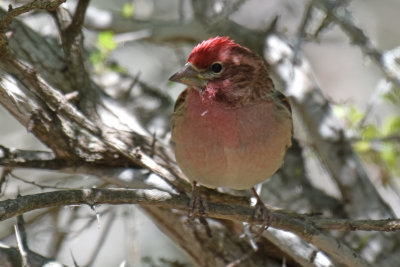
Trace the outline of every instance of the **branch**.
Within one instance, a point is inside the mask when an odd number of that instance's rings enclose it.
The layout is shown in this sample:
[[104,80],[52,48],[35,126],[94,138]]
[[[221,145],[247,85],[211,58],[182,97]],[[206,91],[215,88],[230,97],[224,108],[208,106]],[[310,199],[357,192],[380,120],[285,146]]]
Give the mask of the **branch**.
[[[189,198],[184,195],[174,195],[157,190],[108,189],[93,189],[75,190],[65,190],[23,196],[13,200],[7,200],[0,202],[0,220],[4,220],[20,214],[40,208],[70,205],[75,205],[84,204],[92,206],[104,204],[118,205],[121,204],[140,204],[145,207],[151,205],[162,208],[171,209],[187,210],[189,202]],[[300,214],[290,214],[280,211],[275,211],[270,215],[272,216],[271,227],[292,232],[323,250],[337,260],[341,259],[335,256],[335,254],[341,255],[343,262],[349,263],[352,262],[352,266],[368,266],[365,262],[354,256],[354,252],[345,245],[337,246],[333,238],[321,232],[321,230],[359,230],[370,231],[374,230],[385,231],[395,231],[400,230],[400,220],[353,220],[316,218]],[[208,201],[209,211],[208,216],[212,218],[228,220],[240,222],[247,221],[252,221],[253,209],[248,206],[238,205],[226,205],[227,201],[218,202]],[[262,220],[255,220],[254,223],[262,223]]]
[[29,263],[28,262],[28,253],[29,249],[28,247],[27,236],[25,228],[25,223],[23,217],[23,215],[19,215],[17,218],[17,224],[15,225],[14,226],[17,244],[21,259],[22,259],[22,266],[25,267],[30,267]]
[[88,0],[79,0],[73,18],[71,18],[69,12],[60,6],[56,11],[52,13],[56,20],[60,33],[60,37],[62,41],[62,45],[65,56],[65,61],[67,65],[68,73],[72,82],[73,88],[79,92],[78,105],[81,111],[85,112],[93,119],[99,120],[96,110],[96,106],[100,100],[100,89],[92,82],[89,74],[85,67],[87,64],[85,56],[84,43],[83,44],[84,37],[82,31],[82,27],[87,9],[90,1]]
[[59,6],[67,0],[57,0],[53,1],[45,0],[36,0],[32,2],[16,8],[14,8],[10,5],[9,4],[9,9],[6,15],[0,21],[0,33],[5,33],[14,18],[24,13],[25,13],[29,12],[33,10],[40,9],[51,11],[56,9]]
[[[283,39],[275,35],[270,35],[267,40],[267,51],[271,51],[266,56],[267,60],[275,69],[277,74],[287,91],[292,96],[291,102],[303,125],[304,129],[308,134],[313,148],[331,176],[336,181],[342,194],[342,198],[346,200],[348,211],[353,216],[363,216],[368,213],[373,214],[379,214],[379,217],[393,217],[394,214],[390,207],[384,202],[371,182],[359,159],[352,149],[351,142],[344,135],[344,130],[338,120],[333,114],[329,101],[325,97],[320,89],[314,79],[308,63],[305,58],[301,58],[299,65],[294,65],[293,61],[295,52],[285,43]],[[369,198],[369,201],[362,201]]]
[[[186,211],[188,207],[190,200],[187,196],[181,194],[177,195],[155,189],[127,189],[113,188],[109,189],[91,188],[92,189],[72,190],[61,190],[30,195],[20,196],[15,199],[8,199],[0,202],[0,221],[8,219],[37,209],[73,205],[81,205],[85,204],[91,206],[106,204],[114,205],[131,204],[151,205],[163,208],[174,208],[179,210]],[[311,232],[319,230],[362,231],[380,231],[391,232],[400,230],[400,219],[366,220],[333,219],[316,217],[311,215],[291,213],[283,211],[276,210],[272,212],[272,219],[271,226],[278,229],[286,230],[298,233],[304,230]],[[215,192],[208,203],[209,209],[208,217],[218,219],[230,220],[240,222],[253,222],[259,224],[263,222],[261,218],[253,219],[253,208],[244,205],[241,197],[225,196],[231,200],[229,204],[222,196],[218,196]],[[315,230],[308,230],[314,226]],[[304,233],[299,236],[307,235]]]
[[[46,39],[29,27],[26,27],[23,23],[15,19],[8,29],[9,37],[4,39],[4,43],[0,43],[0,49],[5,49],[5,46],[8,42],[8,47],[18,59],[31,64],[52,87],[57,88],[63,93],[66,94],[76,90],[72,84],[73,81],[66,74],[65,69],[67,68],[63,51],[60,49],[57,41],[52,39]],[[7,12],[0,8],[0,16],[6,16]],[[3,55],[1,52],[0,57]]]
[[[61,159],[76,157],[75,153],[71,153],[71,149],[74,144],[67,140],[74,140],[76,137],[75,132],[70,130],[76,128],[71,122],[71,120],[78,125],[86,125],[84,128],[97,129],[90,120],[85,117],[70,104],[61,93],[53,89],[38,76],[35,70],[14,59],[10,51],[6,48],[6,53],[2,55],[2,60],[0,60],[0,68],[7,70],[20,80],[15,80],[2,78],[0,81],[0,101],[6,109],[18,119],[20,123],[34,134],[46,144],[50,146],[56,155]],[[71,117],[64,121],[59,115]],[[22,102],[20,98],[25,98],[26,102]],[[10,88],[16,89],[11,93]]]
[[[112,12],[101,10],[102,15],[108,18],[106,21],[100,21],[97,16],[88,17],[84,25],[91,30],[100,31],[108,30],[116,33],[120,33],[147,30],[152,34],[144,40],[157,44],[169,44],[175,47],[180,44],[189,44],[194,45],[214,35],[224,35],[229,36],[237,42],[246,46],[261,55],[263,52],[263,42],[265,38],[265,32],[258,30],[251,30],[225,17],[221,20],[216,21],[217,25],[206,23],[203,21],[209,21],[210,17],[194,18],[184,23],[180,21],[173,21],[166,23],[163,21],[144,21],[121,17],[120,12]],[[96,11],[91,14],[98,14],[99,10]],[[238,1],[236,4],[240,5],[242,1]],[[200,6],[203,1],[198,1]],[[205,11],[202,16],[206,16]],[[231,8],[235,9],[235,5]],[[91,15],[89,11],[88,16]]]
[[[307,138],[312,142],[311,146],[325,167],[328,173],[338,185],[345,208],[344,210],[349,217],[394,218],[394,213],[389,205],[383,200],[370,180],[366,171],[352,148],[350,140],[346,138],[341,124],[333,114],[329,102],[325,97],[315,81],[309,65],[305,58],[301,58],[299,65],[293,64],[294,52],[280,36],[272,35],[267,38],[266,59],[273,67],[282,84],[291,98],[292,105],[301,122],[301,125],[307,134]],[[382,250],[394,255],[400,250],[400,244],[392,240],[398,239],[375,232],[374,241],[380,244]],[[362,251],[373,258],[379,257],[377,253],[371,256],[371,248],[368,244]],[[397,260],[393,258],[393,263],[398,264]]]
[[[55,160],[49,159],[53,156],[51,152],[37,151],[15,150],[11,151],[5,147],[1,147],[5,156],[0,161],[0,165],[12,167],[39,168],[64,170],[68,168],[79,169],[85,169],[84,165],[76,165],[70,166],[64,161]],[[356,220],[332,219],[321,219],[317,218],[311,222],[320,230],[332,230],[353,231],[357,230],[370,231],[395,231],[400,229],[398,225],[392,223],[397,221],[395,220]],[[215,191],[211,190],[207,191],[207,195],[215,200],[218,200],[222,203],[227,200],[220,198],[217,194],[215,197],[209,196]],[[87,173],[91,169],[97,167],[91,166],[87,166]],[[238,198],[237,203],[243,204],[243,200]],[[117,203],[109,203],[112,204],[123,204],[117,201],[120,198],[116,198]],[[66,202],[62,205],[68,205]],[[232,199],[228,202],[232,203]],[[165,209],[167,207],[162,205]],[[38,206],[34,209],[40,208]],[[14,214],[10,217],[16,216]],[[22,214],[21,212],[16,214]],[[249,218],[246,219],[248,222]]]
[[[4,193],[3,188],[4,190],[3,186],[4,186],[8,175],[11,173],[12,169],[12,168],[7,166],[3,166],[3,168],[0,175],[0,195],[3,195]],[[1,164],[0,162],[0,166],[2,166]]]
[[[23,266],[23,264],[21,256],[19,250],[16,248],[3,246],[0,246],[0,263],[4,266]],[[30,266],[42,266],[51,265],[63,267],[64,265],[50,258],[47,258],[32,251],[27,251],[27,264]]]
[[322,0],[312,1],[315,6],[322,10],[328,15],[330,20],[337,24],[350,39],[353,44],[358,46],[364,54],[371,58],[380,69],[387,78],[389,80],[395,84],[400,88],[400,72],[397,66],[391,64],[392,62],[388,61],[390,57],[391,53],[390,51],[383,53],[376,48],[372,43],[370,39],[366,35],[363,30],[355,25],[352,19],[351,13],[344,7],[336,4],[341,1]]

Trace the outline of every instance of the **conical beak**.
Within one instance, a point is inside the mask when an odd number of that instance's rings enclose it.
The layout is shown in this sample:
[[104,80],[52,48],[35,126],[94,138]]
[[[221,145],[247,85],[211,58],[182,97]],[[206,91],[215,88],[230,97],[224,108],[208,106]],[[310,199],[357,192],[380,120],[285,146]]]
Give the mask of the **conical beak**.
[[176,73],[169,78],[170,81],[178,82],[190,86],[200,89],[204,88],[206,86],[207,82],[204,78],[200,71],[196,69],[190,62],[186,64],[182,70]]

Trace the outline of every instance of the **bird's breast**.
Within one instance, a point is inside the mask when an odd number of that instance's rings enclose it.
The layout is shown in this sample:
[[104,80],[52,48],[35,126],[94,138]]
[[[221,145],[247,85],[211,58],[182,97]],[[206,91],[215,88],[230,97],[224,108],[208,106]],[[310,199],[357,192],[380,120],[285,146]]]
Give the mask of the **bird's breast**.
[[172,134],[176,145],[175,150],[176,158],[182,170],[190,180],[197,181],[205,186],[214,187],[222,186],[237,189],[247,189],[264,180],[274,173],[281,165],[286,148],[290,145],[291,121],[279,117],[275,105],[271,102],[264,102],[240,108],[230,108],[210,99],[206,99],[196,91],[188,93],[184,108],[180,114],[175,114],[175,121]]

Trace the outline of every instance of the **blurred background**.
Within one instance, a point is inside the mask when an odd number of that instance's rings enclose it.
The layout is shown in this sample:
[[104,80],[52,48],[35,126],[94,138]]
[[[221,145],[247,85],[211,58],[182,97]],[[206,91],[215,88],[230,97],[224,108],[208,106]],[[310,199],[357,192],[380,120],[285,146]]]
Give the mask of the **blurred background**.
[[[173,24],[189,22],[194,15],[191,0],[157,0],[115,1],[91,0],[87,14],[84,31],[89,67],[96,81],[110,95],[120,99],[126,98],[124,105],[139,118],[144,132],[155,134],[167,143],[169,139],[169,119],[173,110],[172,104],[184,86],[169,83],[168,78],[184,64],[194,44],[180,43],[169,44],[149,42],[145,39],[153,34],[151,24]],[[331,25],[315,39],[309,38],[302,42],[301,51],[309,61],[315,77],[324,93],[334,106],[334,112],[340,118],[350,137],[354,137],[354,145],[365,165],[371,178],[383,197],[392,207],[396,214],[400,215],[399,154],[396,147],[389,146],[374,148],[374,144],[359,139],[361,134],[370,134],[374,138],[384,134],[400,131],[400,102],[389,93],[396,90],[386,80],[381,71],[357,46],[353,46],[347,35],[337,26]],[[97,207],[95,211],[83,206],[32,212],[26,215],[30,247],[44,256],[55,257],[61,262],[72,267],[74,260],[82,266],[192,266],[187,256],[154,225],[138,207],[131,206]],[[304,0],[257,0],[235,1],[240,3],[234,13],[226,12],[227,7],[232,6],[229,0],[212,0],[205,1],[222,20],[228,18],[245,27],[265,31],[274,19],[278,18],[277,31],[295,45],[298,40],[298,33],[308,2]],[[347,4],[356,25],[363,29],[374,45],[381,51],[388,51],[400,47],[400,0],[352,0]],[[15,170],[1,190],[3,199],[43,191],[53,188],[72,187],[76,185],[90,187],[97,183],[95,177],[80,175],[71,175],[34,170]],[[47,150],[39,141],[24,128],[4,109],[0,106],[0,144],[13,148]],[[43,12],[34,12],[18,17],[34,30],[50,38],[55,38],[58,34],[52,17]],[[308,168],[315,185],[333,196],[339,194],[334,186],[329,187],[323,177],[323,167],[316,161],[310,160]],[[2,243],[16,246],[13,230],[14,218],[0,223],[0,239]],[[142,97],[143,86],[154,91],[154,95],[162,95],[162,102],[150,97]],[[143,25],[142,29],[130,30],[127,24],[117,24],[118,18],[132,21],[137,25]],[[5,10],[9,4],[17,6],[25,2],[0,0],[0,4]],[[74,10],[76,3],[68,0],[64,5],[70,10]],[[127,170],[119,174],[129,178],[131,174]],[[132,77],[141,82],[140,87],[132,82]],[[48,189],[42,185],[52,184]],[[360,120],[365,127],[361,129]]]

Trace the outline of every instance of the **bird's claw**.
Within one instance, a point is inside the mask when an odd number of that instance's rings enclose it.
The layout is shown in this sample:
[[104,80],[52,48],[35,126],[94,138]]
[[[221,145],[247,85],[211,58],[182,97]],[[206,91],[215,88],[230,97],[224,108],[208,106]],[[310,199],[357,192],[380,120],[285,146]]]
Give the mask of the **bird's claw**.
[[209,237],[212,237],[211,230],[207,221],[206,218],[209,211],[207,203],[201,196],[197,188],[196,183],[197,182],[193,182],[192,187],[192,195],[189,208],[188,214],[189,222],[193,223],[196,218],[198,218],[200,223],[203,225]]
[[247,238],[250,244],[254,251],[256,251],[258,250],[258,246],[255,240],[253,233],[251,231],[251,225],[247,222],[242,222],[244,230],[243,232],[240,236],[240,238]]
[[253,214],[252,215],[252,220],[253,222],[257,220],[258,218],[261,219],[262,223],[261,227],[257,232],[256,230],[255,236],[256,238],[262,235],[263,232],[268,229],[272,222],[272,214],[270,209],[264,204],[254,188],[252,190],[254,194],[257,199],[256,205],[255,205]]
[[207,202],[203,200],[197,189],[194,189],[192,193],[191,201],[190,202],[190,206],[188,214],[189,219],[193,221],[196,217],[205,217],[208,213],[209,209],[208,208]]
[[264,231],[268,229],[272,222],[271,210],[264,205],[264,203],[260,202],[257,201],[252,218],[253,221],[256,221],[256,219],[260,218],[262,222],[262,224],[259,230],[255,235],[257,237],[261,236],[261,235]]

